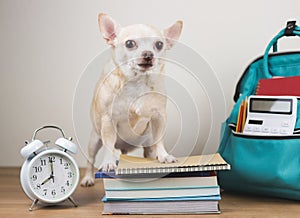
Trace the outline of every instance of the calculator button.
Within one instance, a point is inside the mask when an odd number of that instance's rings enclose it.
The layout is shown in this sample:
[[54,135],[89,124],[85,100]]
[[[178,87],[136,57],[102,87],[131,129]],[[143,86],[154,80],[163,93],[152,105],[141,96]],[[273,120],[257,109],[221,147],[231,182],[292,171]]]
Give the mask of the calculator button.
[[280,130],[280,133],[283,134],[287,134],[287,132],[288,134],[287,129],[284,129],[284,128]]
[[247,125],[247,127],[246,125],[244,131],[251,132],[252,131],[252,127]]
[[255,132],[260,132],[261,131],[261,127],[254,127],[253,130]]
[[271,132],[274,133],[279,133],[279,129],[277,128],[272,128]]
[[270,131],[270,128],[266,127],[263,127],[262,132],[267,133],[271,132]]

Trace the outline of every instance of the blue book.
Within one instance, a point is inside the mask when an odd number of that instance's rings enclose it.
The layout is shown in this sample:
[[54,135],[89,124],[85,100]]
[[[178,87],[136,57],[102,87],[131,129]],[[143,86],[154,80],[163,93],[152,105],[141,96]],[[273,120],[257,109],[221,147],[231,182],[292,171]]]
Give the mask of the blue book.
[[126,178],[124,179],[131,178],[166,178],[185,177],[201,177],[216,176],[216,175],[215,171],[207,171],[191,172],[171,173],[158,173],[144,174],[116,175],[115,172],[116,171],[104,172],[100,170],[95,173],[95,178],[98,179],[104,179],[113,178],[111,179],[118,178]]
[[177,187],[179,188],[163,188],[165,189],[154,188],[146,190],[141,189],[135,190],[105,190],[105,194],[107,199],[112,200],[119,200],[140,199],[151,198],[155,199],[168,198],[193,197],[204,197],[211,196],[220,195],[220,190],[219,186],[215,186],[211,187],[201,187],[183,188]]

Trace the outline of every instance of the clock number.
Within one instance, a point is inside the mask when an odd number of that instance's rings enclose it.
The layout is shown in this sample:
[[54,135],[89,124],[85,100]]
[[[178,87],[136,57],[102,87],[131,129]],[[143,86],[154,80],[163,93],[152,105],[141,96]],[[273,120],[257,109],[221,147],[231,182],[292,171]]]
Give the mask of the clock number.
[[37,179],[37,175],[33,175],[32,178],[33,181],[36,181]]
[[64,169],[69,169],[69,165],[71,165],[69,163],[65,163],[64,165]]
[[39,184],[37,184],[36,189],[39,190],[41,189],[41,185]]
[[60,159],[60,163],[62,166],[63,162],[63,159],[61,157]]
[[70,184],[69,180],[67,180],[66,185],[69,186],[70,186]]
[[53,196],[53,198],[56,194],[56,190],[54,188],[51,192],[51,193]]
[[65,193],[66,190],[65,189],[63,185],[61,188],[61,192],[64,193]]
[[41,160],[41,166],[45,166],[46,164],[46,160],[42,159]]
[[54,163],[55,161],[55,156],[50,156],[48,157],[49,163]]
[[37,173],[42,172],[42,167],[40,166],[36,167],[33,167],[36,174]]
[[73,174],[72,172],[68,172],[68,178],[72,178]]
[[44,195],[45,197],[47,194],[47,189],[43,189]]

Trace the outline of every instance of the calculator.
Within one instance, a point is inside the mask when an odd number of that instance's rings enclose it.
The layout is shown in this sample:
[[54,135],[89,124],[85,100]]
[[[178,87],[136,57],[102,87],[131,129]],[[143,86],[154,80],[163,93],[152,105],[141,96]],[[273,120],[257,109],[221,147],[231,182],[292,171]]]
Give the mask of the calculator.
[[294,131],[297,115],[297,98],[294,96],[268,96],[250,95],[248,101],[247,116],[243,132],[245,134],[255,135],[270,136],[277,136],[292,135]]

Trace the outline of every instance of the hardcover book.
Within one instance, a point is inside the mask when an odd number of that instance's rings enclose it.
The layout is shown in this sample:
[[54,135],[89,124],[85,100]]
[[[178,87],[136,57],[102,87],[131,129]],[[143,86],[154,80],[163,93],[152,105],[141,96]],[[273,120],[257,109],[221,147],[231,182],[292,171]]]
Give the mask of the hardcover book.
[[256,95],[261,95],[280,96],[295,96],[299,97],[300,95],[300,85],[299,87],[300,81],[300,76],[292,76],[290,77],[280,77],[265,79],[260,79],[257,86]]
[[220,196],[216,196],[212,197],[201,197],[177,198],[153,199],[144,199],[121,201],[108,201],[105,196],[102,200],[104,204],[103,214],[201,214],[220,213],[218,201],[221,199]]

